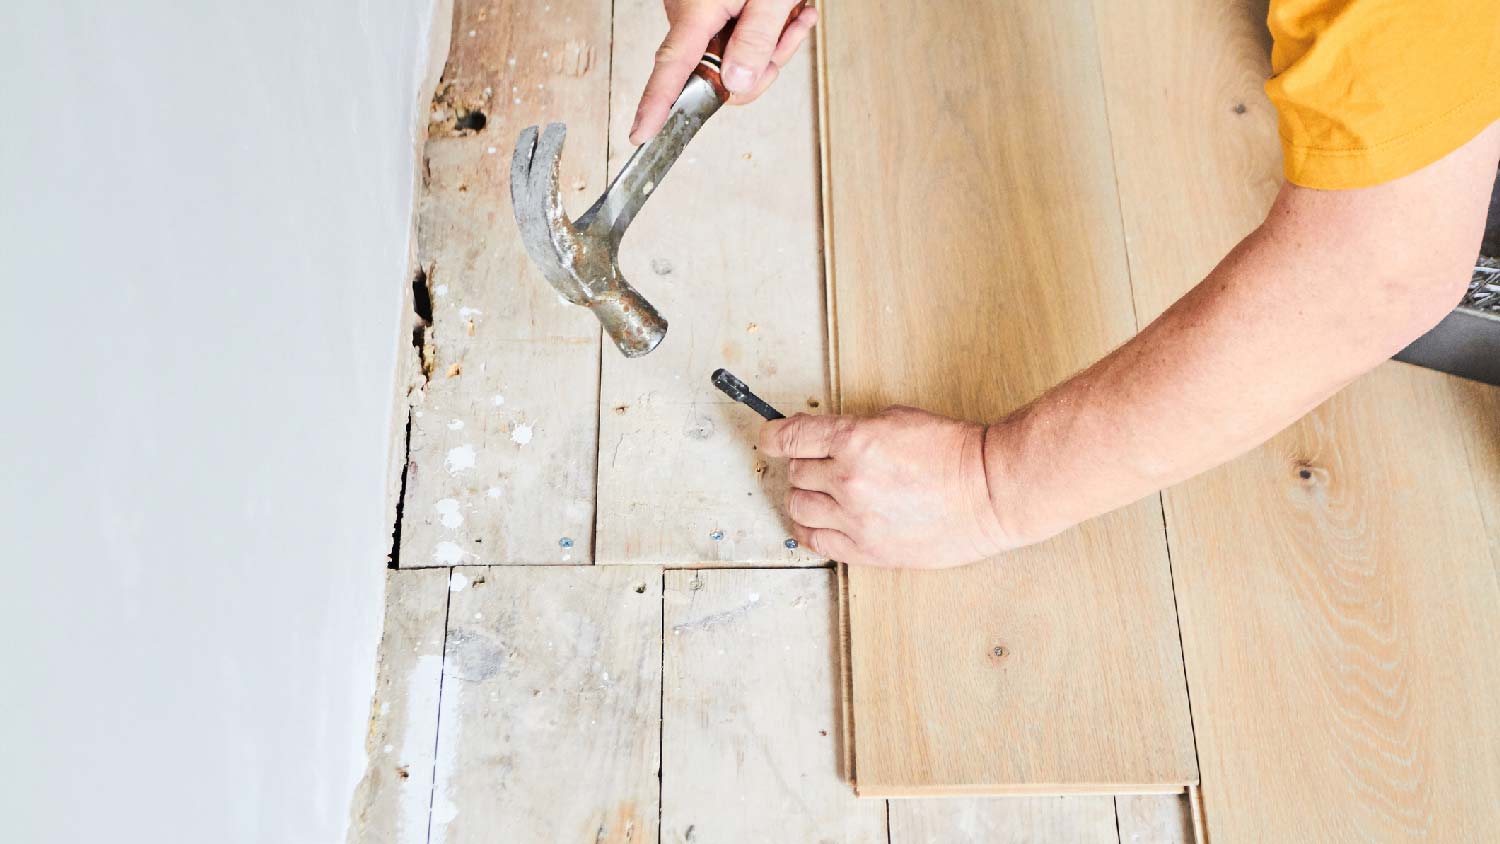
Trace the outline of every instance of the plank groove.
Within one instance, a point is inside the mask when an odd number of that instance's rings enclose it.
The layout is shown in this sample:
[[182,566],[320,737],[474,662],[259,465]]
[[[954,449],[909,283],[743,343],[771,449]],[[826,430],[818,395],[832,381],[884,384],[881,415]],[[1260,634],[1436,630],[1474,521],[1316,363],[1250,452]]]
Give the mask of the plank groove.
[[[451,52],[431,112],[431,136],[425,147],[426,180],[418,208],[418,256],[426,274],[422,292],[431,300],[431,323],[419,336],[427,380],[413,405],[399,563],[402,568],[458,564],[591,562],[598,405],[599,327],[591,313],[563,301],[530,263],[520,242],[509,199],[509,161],[516,137],[524,126],[560,119],[569,125],[561,172],[566,204],[577,215],[604,189],[610,32],[609,0],[558,0],[548,5],[457,0]],[[459,121],[471,126],[477,113],[486,121],[479,131],[458,131]]]
[[[1135,327],[1112,167],[1091,10],[1086,2],[1018,6],[1000,14],[974,15],[969,5],[950,0],[923,4],[918,15],[870,16],[851,3],[824,4],[830,242],[839,323],[837,356],[842,410],[859,414],[902,402],[974,420],[994,421],[1131,336]],[[856,779],[864,796],[1173,789],[1197,780],[1160,507],[1154,496],[1030,549],[954,572],[848,571]]]
[[[1202,811],[1209,841],[1480,841],[1500,825],[1500,760],[1493,727],[1500,715],[1500,596],[1474,479],[1497,462],[1482,456],[1494,428],[1480,402],[1460,411],[1465,385],[1444,375],[1391,363],[1362,378],[1256,451],[1164,494],[1202,780]],[[1260,222],[1280,180],[1275,118],[1259,87],[1268,71],[1262,2],[1164,4],[1151,16],[1097,2],[1104,74],[1136,298],[1143,325],[1199,280],[1238,240]]]
[[[715,114],[653,194],[622,243],[621,268],[670,321],[663,345],[643,359],[627,360],[608,347],[603,357],[600,429],[598,562],[725,565],[808,564],[817,560],[808,552],[784,547],[790,532],[778,506],[786,490],[785,463],[760,459],[752,447],[762,420],[709,385],[710,372],[726,366],[784,413],[828,407],[821,256],[819,244],[817,146],[811,61],[806,49],[787,64],[772,90],[747,108],[727,107]],[[615,11],[612,83],[611,172],[618,172],[633,151],[626,140],[635,107],[667,25],[659,0],[617,0]]]
[[496,841],[576,841],[640,844],[657,840],[661,663],[661,571],[650,567],[540,567],[456,568],[468,582],[451,594],[433,797],[432,844]]
[[666,573],[663,729],[662,841],[674,844],[709,841],[727,844],[769,841],[885,844],[885,806],[879,801],[858,800],[839,774],[834,573],[826,570],[762,571],[670,571]]

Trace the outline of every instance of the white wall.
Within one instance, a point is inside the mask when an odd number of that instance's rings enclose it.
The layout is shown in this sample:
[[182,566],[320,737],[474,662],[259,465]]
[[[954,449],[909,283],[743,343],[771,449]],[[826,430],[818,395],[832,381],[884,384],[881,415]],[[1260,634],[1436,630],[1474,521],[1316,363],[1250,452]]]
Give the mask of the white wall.
[[8,0],[0,6],[0,439],[0,840],[11,842],[340,842],[361,768],[389,537],[384,515],[388,436],[412,200],[414,128],[433,0],[200,0],[192,1]]

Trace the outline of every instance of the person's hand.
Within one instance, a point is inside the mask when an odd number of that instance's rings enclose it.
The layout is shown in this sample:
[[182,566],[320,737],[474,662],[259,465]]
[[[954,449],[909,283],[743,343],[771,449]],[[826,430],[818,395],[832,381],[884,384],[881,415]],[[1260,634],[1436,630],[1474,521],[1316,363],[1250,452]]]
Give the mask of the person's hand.
[[731,104],[743,104],[755,100],[775,79],[780,69],[803,43],[817,19],[817,10],[806,6],[790,25],[785,25],[793,8],[802,5],[804,0],[664,0],[670,29],[655,58],[655,65],[642,96],[630,133],[630,143],[639,145],[657,133],[664,124],[672,106],[703,55],[704,48],[732,17],[739,18],[722,60],[721,76],[725,87],[731,92]]
[[767,457],[791,457],[786,511],[794,523],[796,541],[823,556],[856,565],[938,568],[968,564],[1019,546],[1002,526],[992,499],[985,466],[986,428],[915,409],[896,407],[872,417],[798,415],[762,425],[758,446]]

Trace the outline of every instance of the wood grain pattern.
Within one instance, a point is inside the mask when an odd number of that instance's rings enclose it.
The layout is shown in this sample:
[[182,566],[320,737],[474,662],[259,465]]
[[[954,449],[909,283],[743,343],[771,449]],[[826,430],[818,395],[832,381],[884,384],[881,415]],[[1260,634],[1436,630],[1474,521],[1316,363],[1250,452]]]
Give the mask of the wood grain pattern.
[[674,844],[781,841],[886,844],[885,807],[880,801],[859,800],[839,775],[834,575],[830,570],[672,571],[666,573],[663,717],[662,841]]
[[[1387,363],[1248,456],[1166,492],[1165,506],[1202,776],[1202,803],[1209,841],[1480,841],[1500,823],[1500,757],[1494,737],[1500,676],[1500,602],[1464,444],[1474,426],[1459,410],[1455,378]],[[1273,116],[1258,87],[1268,73],[1262,4],[1201,2],[1165,5],[1149,18],[1113,4],[1098,3],[1102,61],[1139,317],[1148,321],[1199,279],[1265,213],[1280,174]]]
[[1455,381],[1453,388],[1464,425],[1469,463],[1487,530],[1492,558],[1495,562],[1498,577],[1500,577],[1500,388],[1471,381]]
[[[599,325],[590,312],[564,302],[528,261],[513,218],[508,185],[511,150],[521,128],[541,121],[564,120],[570,130],[561,168],[568,209],[579,214],[604,188],[611,4],[605,0],[557,0],[549,5],[517,3],[495,5],[458,0],[451,52],[433,107],[431,139],[426,143],[426,186],[418,208],[418,251],[432,305],[432,323],[421,336],[428,381],[412,412],[399,563],[403,568],[462,563],[578,563],[591,561],[597,426]],[[479,131],[459,131],[457,125],[473,125],[477,113],[486,121]]]
[[1118,795],[1114,799],[1119,844],[1192,844],[1194,840],[1188,796],[1179,795]]
[[573,841],[643,844],[657,839],[661,661],[661,570],[644,567],[469,567],[456,570],[470,585],[452,593],[445,655],[432,820],[432,844],[495,841]]
[[1118,844],[1113,798],[1107,797],[1054,797],[934,798],[890,801],[890,844],[970,844],[975,841],[990,844]]
[[[1015,6],[1002,14],[973,15],[968,3],[923,3],[920,15],[868,15],[851,3],[825,4],[829,185],[842,409],[866,413],[900,401],[975,420],[997,419],[1129,337],[1135,330],[1108,141],[1091,10],[1086,2]],[[944,573],[850,570],[849,578],[855,753],[859,791],[866,795],[1175,789],[1197,778],[1159,504],[1153,497],[1002,560]]]
[[[630,360],[605,349],[601,389],[598,562],[620,563],[812,564],[818,559],[809,552],[784,547],[791,530],[778,508],[786,489],[785,462],[762,460],[753,448],[761,417],[729,400],[709,383],[710,372],[725,366],[785,413],[828,407],[816,136],[811,59],[803,50],[783,70],[774,88],[748,108],[725,107],[705,125],[632,225],[621,248],[621,269],[671,322],[663,344],[646,358]],[[617,0],[615,13],[610,170],[617,171],[633,151],[626,140],[638,99],[667,26],[660,0]]]
[[447,568],[408,572],[394,571],[387,574],[385,618],[367,746],[368,766],[354,799],[354,812],[348,835],[349,844],[426,844],[433,779],[449,577]]

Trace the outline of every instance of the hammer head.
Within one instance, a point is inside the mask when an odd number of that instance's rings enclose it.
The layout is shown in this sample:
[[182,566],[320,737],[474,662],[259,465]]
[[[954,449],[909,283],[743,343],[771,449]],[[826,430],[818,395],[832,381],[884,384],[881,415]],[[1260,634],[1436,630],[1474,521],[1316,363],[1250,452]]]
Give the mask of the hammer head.
[[590,308],[621,352],[628,357],[639,357],[652,351],[665,336],[667,321],[623,278],[616,260],[622,228],[606,213],[599,213],[604,199],[575,223],[565,213],[559,188],[559,170],[566,129],[562,123],[551,123],[541,132],[534,126],[521,131],[512,160],[511,185],[513,208],[526,251],[558,293],[569,302]]

